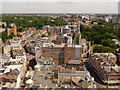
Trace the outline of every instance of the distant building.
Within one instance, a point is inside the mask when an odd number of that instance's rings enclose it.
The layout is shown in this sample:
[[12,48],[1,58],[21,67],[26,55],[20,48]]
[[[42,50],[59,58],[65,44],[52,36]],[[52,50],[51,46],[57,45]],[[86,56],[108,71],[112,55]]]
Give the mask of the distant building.
[[118,21],[117,17],[113,17],[112,20],[113,25],[114,24],[119,22]]
[[49,26],[44,26],[42,29],[47,31],[49,33],[53,33],[53,32],[58,34],[62,33],[62,26],[54,26],[52,27],[48,25]]
[[62,33],[62,27],[60,26],[55,26],[53,31],[59,34]]
[[5,66],[8,62],[10,60],[10,56],[9,58],[8,56],[4,54],[0,54],[0,68]]
[[58,26],[51,26],[47,25],[49,26],[45,26],[41,29],[48,31],[46,32],[52,34],[50,33],[63,34],[71,33],[71,31],[76,31],[77,29],[77,25],[72,25]]
[[65,35],[61,37],[57,37],[57,41],[61,41],[62,43],[66,43],[68,45],[72,45],[72,37],[70,36]]
[[70,27],[72,31],[76,31],[77,29],[77,25],[68,25],[69,29]]
[[5,22],[0,22],[0,26],[2,26],[6,27],[7,25],[7,23]]
[[[0,28],[0,33],[5,31],[5,28]],[[1,37],[1,36],[0,35],[0,37]]]
[[7,46],[3,46],[3,54],[6,54],[9,58],[10,56],[11,52],[10,54],[11,50],[11,46],[9,45],[5,45]]
[[118,1],[118,22],[120,25],[120,1]]
[[36,28],[34,27],[28,27],[30,28],[26,28],[26,30],[36,30]]
[[31,37],[33,34],[34,32],[35,34],[36,30],[29,29],[31,30],[27,30],[25,31],[20,33],[20,38],[21,36],[22,40],[26,40],[24,39]]
[[9,26],[11,27],[16,26],[15,23],[10,23]]
[[14,26],[10,28],[7,28],[6,30],[8,37],[11,33],[12,32],[15,34],[13,35],[17,35],[17,28],[18,27]]
[[105,19],[105,21],[111,23],[112,21],[112,16],[110,15],[111,16],[106,16]]
[[71,28],[70,28],[67,26],[66,25],[63,29],[63,34],[71,33]]
[[115,42],[115,44],[116,44],[120,45],[120,41],[117,39],[113,39],[111,40]]
[[22,50],[18,50],[20,49],[16,50],[12,50],[12,54],[11,55],[13,59],[21,59],[22,61],[22,59],[26,60],[26,55],[24,51]]

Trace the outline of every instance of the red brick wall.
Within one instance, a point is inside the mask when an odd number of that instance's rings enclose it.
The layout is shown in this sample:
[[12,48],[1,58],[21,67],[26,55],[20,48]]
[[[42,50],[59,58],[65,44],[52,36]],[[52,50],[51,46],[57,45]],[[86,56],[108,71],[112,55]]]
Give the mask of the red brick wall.
[[[66,47],[44,47],[42,50],[42,57],[49,57],[53,58],[53,62],[54,61],[56,65],[61,64],[67,64],[70,59],[74,59],[75,52],[75,48],[74,47],[70,47],[64,46]],[[57,53],[56,54],[56,52],[57,52]]]

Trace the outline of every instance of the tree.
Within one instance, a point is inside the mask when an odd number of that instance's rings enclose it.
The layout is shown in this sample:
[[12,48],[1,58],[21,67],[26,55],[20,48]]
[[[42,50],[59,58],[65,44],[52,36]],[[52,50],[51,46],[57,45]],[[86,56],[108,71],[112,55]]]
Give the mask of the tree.
[[9,36],[10,40],[11,39],[16,36],[14,34],[12,31]]
[[106,39],[102,40],[102,45],[107,46],[108,46],[112,43],[115,43],[110,39]]
[[115,53],[115,49],[112,48],[107,46],[97,45],[96,45],[93,50],[94,53]]
[[2,32],[2,41],[5,43],[8,37],[6,32],[4,32],[6,31]]
[[44,35],[43,33],[41,37],[46,37],[45,33]]
[[[111,51],[109,52],[114,52],[115,50],[116,49],[120,46],[116,44],[114,44],[116,43],[111,40],[114,39],[119,39],[120,41],[120,29],[118,28],[119,29],[114,29],[114,26],[108,23],[106,25],[106,22],[102,21],[99,22],[104,22],[105,25],[95,25],[90,28],[91,27],[81,25],[81,27],[82,33],[81,31],[82,35],[82,38],[84,38],[89,41],[94,42],[91,44],[99,44],[103,46],[99,47],[101,46],[97,46],[94,50],[94,51],[101,52],[107,52]],[[106,50],[106,51],[104,50],[105,48]]]
[[85,31],[85,26],[84,25],[80,25],[80,31],[83,32]]
[[[43,26],[48,25],[55,26],[53,25],[58,26],[69,24],[63,19],[62,18],[52,19],[54,18],[49,18],[42,16],[44,17],[36,16],[4,16],[3,14],[2,19],[2,21],[5,22],[7,22],[7,26],[8,25],[11,23],[15,23],[17,27],[36,27],[38,29],[42,29]],[[16,18],[18,19],[15,19]],[[31,21],[33,22],[30,22]]]
[[5,28],[5,26],[6,25],[2,24],[2,28]]
[[98,20],[98,24],[101,25],[106,25],[108,23],[104,20]]
[[26,28],[24,28],[18,27],[18,32],[22,32],[26,31]]

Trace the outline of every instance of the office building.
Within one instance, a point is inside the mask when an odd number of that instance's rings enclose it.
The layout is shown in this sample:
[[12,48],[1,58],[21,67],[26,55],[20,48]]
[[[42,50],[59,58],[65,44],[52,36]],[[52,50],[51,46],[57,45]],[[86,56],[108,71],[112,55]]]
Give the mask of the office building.
[[42,57],[47,58],[52,58],[55,65],[67,64],[69,60],[73,59],[80,60],[82,56],[81,57],[82,53],[81,54],[82,50],[82,47],[79,45],[73,45],[75,46],[69,45],[63,45],[65,44],[61,45],[56,45],[52,43],[53,44],[46,43],[48,44],[46,44],[41,47],[37,47],[35,48],[35,52],[36,58],[37,60]]

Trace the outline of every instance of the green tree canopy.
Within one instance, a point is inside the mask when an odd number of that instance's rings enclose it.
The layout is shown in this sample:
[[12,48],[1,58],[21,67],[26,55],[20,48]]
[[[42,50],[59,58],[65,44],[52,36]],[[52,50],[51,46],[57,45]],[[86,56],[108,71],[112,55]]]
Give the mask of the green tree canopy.
[[2,41],[5,43],[8,38],[7,34],[4,30],[4,32],[2,32]]
[[96,45],[93,50],[94,53],[115,53],[115,50],[114,49],[107,46],[97,45]]

